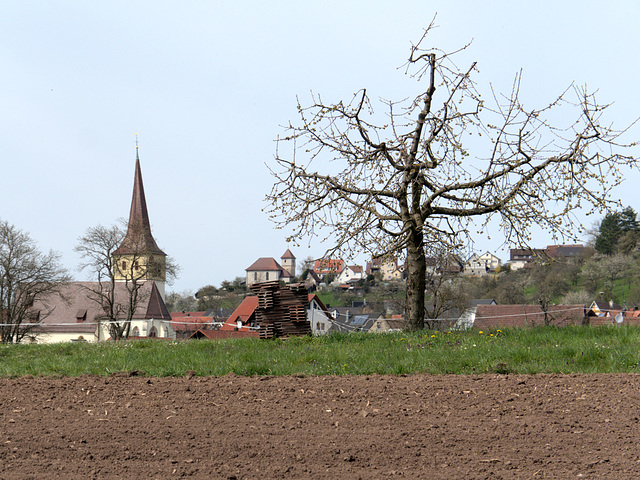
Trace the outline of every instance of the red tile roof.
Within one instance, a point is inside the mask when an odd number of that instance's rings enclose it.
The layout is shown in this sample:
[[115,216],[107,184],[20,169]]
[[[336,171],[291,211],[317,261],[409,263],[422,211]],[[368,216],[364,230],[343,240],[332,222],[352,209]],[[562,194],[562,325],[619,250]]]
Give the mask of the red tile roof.
[[290,250],[291,249],[287,249],[285,253],[282,255],[281,259],[290,259],[290,258],[294,259],[296,258]]
[[285,271],[281,266],[274,258],[270,257],[261,257],[256,261],[249,267],[244,270],[248,271]]
[[171,312],[170,314],[172,319],[175,319],[183,317],[200,317],[205,316],[206,311],[194,312],[183,312],[179,311],[181,312]]
[[[539,305],[479,305],[476,311],[476,315],[473,327],[477,329],[486,329],[500,327],[528,327],[542,325],[544,324],[544,313],[542,309]],[[585,307],[582,305],[553,305],[548,308],[550,314],[553,318],[552,325],[560,325],[581,324],[585,314]]]
[[174,317],[171,323],[172,328],[177,332],[184,331],[194,331],[202,328],[210,324],[214,321],[213,317],[197,316],[192,316],[188,317]]
[[322,274],[339,274],[342,270],[344,266],[344,261],[340,259],[321,259],[315,261],[313,270],[317,273]]
[[199,329],[192,334],[189,338],[194,339],[207,338],[213,340],[231,338],[254,337],[259,337],[258,331],[244,331],[246,330],[235,331],[215,330]]
[[233,330],[237,325],[237,321],[241,320],[243,324],[249,323],[255,316],[255,311],[258,306],[258,296],[249,296],[244,298],[240,305],[233,312],[221,328],[221,330]]
[[308,295],[308,301],[310,305],[315,299],[315,302],[319,305],[320,309],[326,313],[328,315],[330,315],[329,311],[322,301],[321,300],[316,294],[312,293]]

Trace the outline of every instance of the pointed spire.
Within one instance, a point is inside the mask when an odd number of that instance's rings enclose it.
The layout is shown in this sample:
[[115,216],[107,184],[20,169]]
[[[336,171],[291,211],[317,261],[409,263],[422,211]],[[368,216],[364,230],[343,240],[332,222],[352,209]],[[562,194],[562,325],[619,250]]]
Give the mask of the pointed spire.
[[171,320],[171,316],[168,310],[160,292],[155,282],[152,281],[152,287],[147,307],[145,318],[151,318],[160,319]]
[[166,255],[157,245],[152,235],[144,191],[142,176],[138,152],[137,137],[136,140],[136,160],[132,200],[127,232],[124,240],[114,254],[127,254],[140,253]]

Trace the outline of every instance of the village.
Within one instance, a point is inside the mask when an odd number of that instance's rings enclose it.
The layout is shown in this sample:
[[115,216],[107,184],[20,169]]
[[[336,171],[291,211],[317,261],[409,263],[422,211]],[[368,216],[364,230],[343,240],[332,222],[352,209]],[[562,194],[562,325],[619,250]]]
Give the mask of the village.
[[[367,280],[377,279],[379,283],[396,285],[395,291],[401,290],[406,277],[405,267],[393,256],[373,258],[364,265],[348,265],[343,259],[306,259],[298,276],[296,256],[288,247],[278,260],[272,257],[260,257],[245,269],[244,286],[246,293],[235,309],[210,309],[202,311],[168,311],[165,297],[167,269],[166,255],[158,246],[152,234],[137,148],[132,199],[126,234],[121,244],[109,255],[114,275],[111,283],[67,281],[56,294],[37,298],[31,309],[33,323],[27,323],[22,341],[34,343],[77,342],[96,342],[126,338],[134,339],[149,338],[178,340],[183,339],[249,337],[269,338],[292,335],[322,335],[332,332],[365,332],[378,333],[402,330],[405,326],[401,302],[391,299],[368,303],[362,291]],[[559,325],[640,323],[640,311],[627,309],[612,302],[594,301],[589,304],[544,305],[518,304],[501,305],[491,298],[469,299],[468,304],[443,309],[444,314],[425,319],[425,324],[434,330],[531,326],[542,323]],[[546,246],[540,249],[512,249],[509,261],[503,264],[500,258],[490,252],[472,255],[466,260],[451,254],[445,259],[427,258],[427,275],[442,278],[456,276],[477,277],[494,276],[502,270],[516,271],[533,267],[542,259],[561,260],[580,257],[586,248],[580,244]],[[348,292],[358,298],[349,305],[336,306],[322,302],[321,292],[329,289]],[[127,304],[133,305],[133,310],[125,316]]]

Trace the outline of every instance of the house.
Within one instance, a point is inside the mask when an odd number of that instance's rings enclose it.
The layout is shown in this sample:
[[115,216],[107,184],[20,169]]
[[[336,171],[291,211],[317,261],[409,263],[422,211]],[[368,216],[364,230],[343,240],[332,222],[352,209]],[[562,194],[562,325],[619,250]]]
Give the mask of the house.
[[386,257],[376,257],[371,260],[371,262],[367,262],[366,270],[365,271],[366,275],[375,275],[376,273],[380,273],[383,281],[401,280],[404,278],[405,266],[398,264],[398,259],[393,256],[388,256]]
[[390,319],[382,317],[379,318],[374,321],[368,332],[373,333],[388,333],[396,331],[402,331],[405,325],[405,322],[401,315],[395,315]]
[[[259,337],[259,329],[256,314],[259,304],[259,297],[254,295],[245,297],[245,298],[224,323],[220,329],[221,331],[252,332],[252,336]],[[330,327],[330,313],[316,294],[308,294],[308,303],[306,312],[307,318],[310,323],[312,334],[318,335],[326,333]]]
[[510,259],[508,263],[511,269],[515,271],[526,267],[537,258],[544,254],[543,250],[528,249],[518,248],[510,249]]
[[[113,253],[113,268],[115,303],[126,313],[130,300],[129,290],[133,284],[139,286],[137,303],[131,321],[129,335],[136,338],[151,337],[176,339],[176,332],[171,326],[171,318],[164,302],[166,275],[166,255],[157,245],[151,231],[137,145],[132,198],[127,231],[123,241]],[[105,341],[111,338],[102,303],[104,292],[111,290],[110,282],[70,282],[62,287],[62,294],[41,299],[33,305],[34,311],[43,313],[41,323],[35,330],[35,341],[48,343],[74,341]]]
[[584,254],[587,248],[580,244],[572,244],[570,245],[549,245],[544,249],[528,249],[518,248],[510,250],[510,259],[508,263],[513,271],[523,268],[532,267],[536,260],[547,261],[551,259],[561,259],[574,258]]
[[580,256],[585,253],[586,249],[583,244],[573,244],[569,245],[549,245],[546,249],[546,253],[549,258],[556,259],[560,259],[575,258]]
[[346,292],[347,291],[353,294],[358,296],[362,296],[364,291],[363,287],[360,285],[358,280],[352,280],[349,282],[336,285],[336,288]]
[[435,257],[429,256],[425,258],[426,262],[426,273],[429,275],[435,275],[446,274],[453,275],[461,273],[463,271],[465,262],[457,255],[453,254],[450,254],[445,257]]
[[364,278],[364,271],[363,266],[353,265],[351,266],[345,266],[337,277],[336,281],[341,284],[345,284],[355,280],[360,280]]
[[462,312],[459,316],[456,322],[456,326],[463,329],[467,329],[472,327],[473,325],[477,310],[480,305],[497,305],[494,299],[474,299],[469,302],[469,307]]
[[307,287],[308,291],[314,291],[321,288],[321,286],[327,286],[323,282],[321,278],[312,270],[305,271],[306,275],[303,272],[303,280]]
[[463,274],[468,275],[482,276],[490,272],[496,271],[501,264],[501,260],[493,254],[489,252],[485,252],[483,255],[473,254],[464,264]]
[[295,258],[288,248],[281,259],[286,268],[279,263],[272,257],[262,257],[255,261],[252,265],[245,269],[246,273],[246,285],[249,286],[256,283],[279,281],[286,283],[291,283],[295,275]]
[[313,271],[320,278],[324,280],[327,275],[335,276],[339,275],[342,271],[344,267],[344,261],[340,259],[319,259],[314,262]]
[[607,303],[605,302],[593,302],[587,312],[587,323],[590,325],[621,325],[625,324],[637,326],[640,325],[640,310],[636,307],[632,309],[628,310],[612,302]]
[[330,308],[331,332],[346,332],[369,331],[375,320],[379,318],[385,318],[382,312],[374,312],[369,305],[359,303],[350,307],[340,307]]
[[223,324],[220,329],[223,331],[250,331],[254,332],[256,337],[258,336],[257,329],[257,322],[255,313],[258,306],[258,296],[246,296],[240,304]]
[[208,330],[219,329],[219,328],[223,322],[219,322],[217,318],[213,316],[210,312],[171,312],[171,326],[176,333],[176,339],[184,339],[189,338],[198,330]]
[[[53,343],[75,341],[97,342],[109,340],[110,336],[103,309],[94,298],[93,291],[100,286],[96,282],[71,282],[62,287],[61,296],[41,299],[31,307],[36,311],[51,311],[34,331],[36,337],[32,340],[38,343]],[[140,298],[131,322],[130,337],[137,338],[153,337],[175,339],[177,334],[171,325],[171,319],[155,282],[149,280],[142,287],[139,293]],[[128,293],[124,283],[116,283],[116,302],[125,304],[128,300]]]
[[322,335],[327,333],[331,326],[331,322],[332,318],[327,308],[316,294],[309,294],[309,305],[307,311],[307,317],[311,325],[312,335]]
[[612,301],[608,302],[602,302],[594,301],[589,307],[587,311],[587,315],[591,317],[616,317],[614,316],[625,309],[621,306],[616,304]]
[[[478,305],[473,321],[473,328],[477,330],[487,330],[495,328],[518,327],[528,327],[544,325],[545,321],[545,313],[539,305]],[[551,325],[559,326],[572,325],[583,325],[586,313],[584,305],[554,305],[549,307],[546,315],[550,316],[549,320]]]

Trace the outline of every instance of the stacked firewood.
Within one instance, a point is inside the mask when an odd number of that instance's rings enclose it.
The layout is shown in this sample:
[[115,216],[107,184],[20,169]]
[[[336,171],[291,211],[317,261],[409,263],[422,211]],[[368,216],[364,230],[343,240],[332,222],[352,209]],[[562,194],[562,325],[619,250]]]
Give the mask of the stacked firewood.
[[258,306],[255,313],[257,322],[260,327],[259,334],[261,338],[286,337],[307,335],[311,333],[311,326],[307,319],[308,294],[305,285],[300,283],[281,286],[278,281],[252,284],[250,288],[258,296]]

